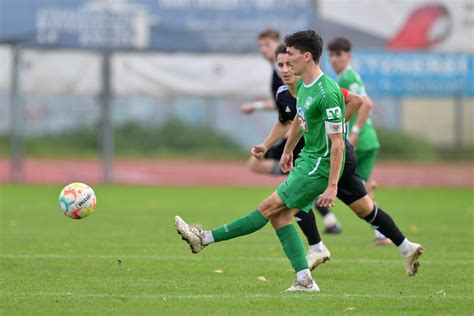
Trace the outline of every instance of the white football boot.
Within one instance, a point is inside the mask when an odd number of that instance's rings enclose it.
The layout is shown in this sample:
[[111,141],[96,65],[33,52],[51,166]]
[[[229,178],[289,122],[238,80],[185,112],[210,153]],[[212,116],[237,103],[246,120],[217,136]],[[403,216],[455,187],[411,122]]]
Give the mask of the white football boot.
[[175,216],[175,226],[177,230],[178,234],[180,234],[183,240],[185,240],[189,245],[193,253],[197,253],[201,251],[207,246],[203,244],[204,233],[199,225],[192,226],[188,224],[179,216]]
[[415,276],[417,272],[420,265],[419,257],[421,256],[424,250],[424,248],[419,244],[410,242],[410,247],[408,251],[404,254],[403,255],[405,268],[409,276]]
[[309,278],[305,278],[302,280],[295,280],[293,284],[290,288],[286,289],[285,292],[320,292],[320,290],[318,286],[312,278],[308,277]]
[[310,271],[312,271],[318,266],[330,260],[331,255],[329,251],[323,243],[321,249],[315,249],[315,247],[310,247],[307,252],[306,257]]

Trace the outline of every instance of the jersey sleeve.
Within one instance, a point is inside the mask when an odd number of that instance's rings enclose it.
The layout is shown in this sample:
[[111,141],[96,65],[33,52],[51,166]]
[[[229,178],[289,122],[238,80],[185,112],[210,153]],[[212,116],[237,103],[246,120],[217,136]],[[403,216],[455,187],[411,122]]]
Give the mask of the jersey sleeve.
[[349,91],[346,89],[342,87],[340,88],[344,98],[344,102],[347,103],[347,99]]
[[324,120],[325,130],[327,134],[335,134],[343,132],[344,118],[343,116],[342,105],[340,104],[341,100],[337,92],[335,91],[329,95],[329,94],[321,100],[320,104],[320,108],[323,120]]

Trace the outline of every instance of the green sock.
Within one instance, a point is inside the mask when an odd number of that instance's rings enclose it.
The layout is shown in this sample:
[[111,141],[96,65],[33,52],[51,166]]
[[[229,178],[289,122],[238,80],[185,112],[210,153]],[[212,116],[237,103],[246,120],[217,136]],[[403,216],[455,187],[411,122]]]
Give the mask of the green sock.
[[237,219],[230,223],[211,231],[215,242],[227,240],[246,235],[254,232],[260,229],[266,225],[269,221],[257,210],[252,212],[241,218]]
[[284,251],[290,261],[292,266],[296,272],[309,268],[305,254],[303,242],[297,230],[292,223],[277,230],[275,230],[281,243]]

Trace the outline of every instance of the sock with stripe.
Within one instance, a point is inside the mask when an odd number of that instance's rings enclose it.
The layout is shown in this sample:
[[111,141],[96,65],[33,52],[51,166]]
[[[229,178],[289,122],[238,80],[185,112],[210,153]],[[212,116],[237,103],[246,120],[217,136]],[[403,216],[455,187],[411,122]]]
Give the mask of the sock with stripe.
[[364,219],[385,236],[391,240],[397,247],[404,241],[405,237],[396,225],[390,215],[385,212],[375,204],[374,204],[372,212],[366,217]]
[[216,229],[211,231],[214,242],[217,242],[231,239],[250,234],[260,229],[266,225],[269,221],[257,210],[255,210],[243,217],[239,218],[228,224],[226,224]]

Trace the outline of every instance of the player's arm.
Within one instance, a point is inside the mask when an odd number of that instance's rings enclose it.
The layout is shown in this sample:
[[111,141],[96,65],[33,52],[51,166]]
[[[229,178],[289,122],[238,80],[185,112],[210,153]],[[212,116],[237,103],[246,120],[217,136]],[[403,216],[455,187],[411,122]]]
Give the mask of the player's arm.
[[353,126],[351,130],[349,138],[349,142],[355,147],[356,147],[359,134],[360,130],[365,124],[369,115],[372,110],[373,106],[372,100],[366,95],[362,97],[364,102],[359,111],[356,123]]
[[251,150],[252,155],[259,160],[263,159],[264,155],[268,150],[271,147],[280,139],[285,137],[288,132],[290,128],[291,124],[290,122],[283,123],[278,119],[274,124],[269,134],[261,144],[253,146]]
[[250,114],[255,111],[261,110],[265,111],[273,111],[277,109],[276,106],[275,101],[271,99],[266,99],[268,100],[258,101],[243,104],[241,107],[241,112],[246,114]]
[[346,105],[345,121],[349,121],[356,112],[359,111],[364,102],[363,98],[360,96],[347,90],[348,89],[340,88],[343,93],[344,98]]
[[320,196],[317,202],[318,206],[327,207],[333,207],[337,194],[337,188],[339,176],[341,172],[344,152],[344,143],[342,131],[342,123],[340,123],[340,133],[331,133],[328,135],[330,139],[331,143],[330,162],[330,169],[328,181],[328,185],[325,191]]
[[287,141],[282,155],[280,161],[280,166],[283,172],[288,172],[292,169],[293,165],[293,151],[296,146],[300,140],[303,134],[301,129],[299,119],[295,118],[292,123],[290,128],[290,132]]

